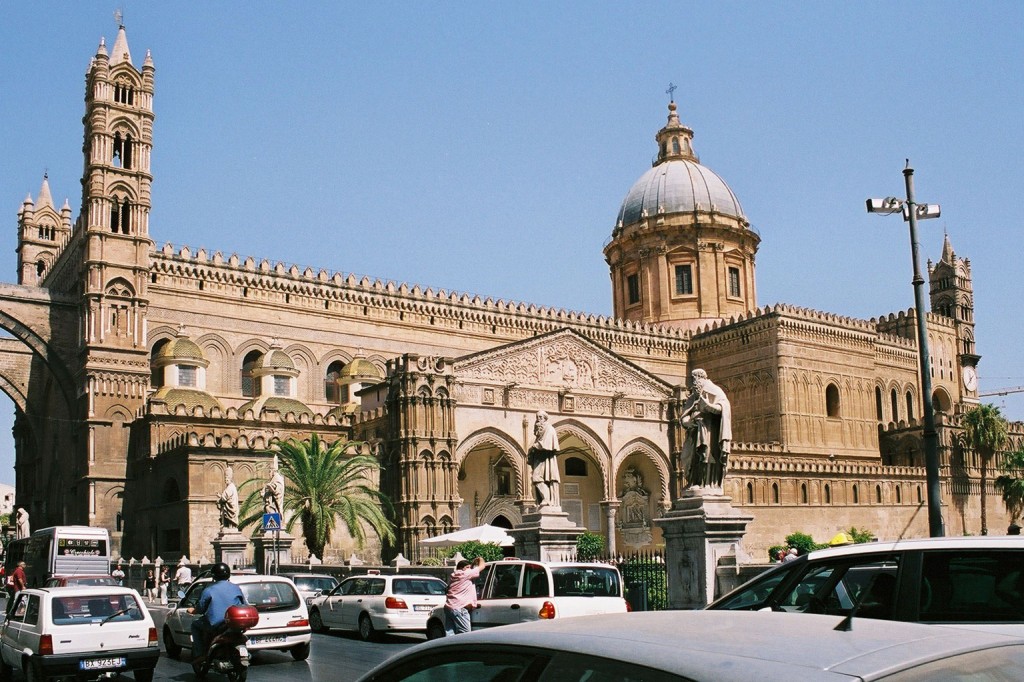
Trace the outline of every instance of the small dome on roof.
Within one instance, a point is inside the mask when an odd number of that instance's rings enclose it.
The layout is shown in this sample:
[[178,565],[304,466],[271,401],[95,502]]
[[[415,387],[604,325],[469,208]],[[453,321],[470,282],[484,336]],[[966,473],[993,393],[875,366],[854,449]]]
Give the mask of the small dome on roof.
[[356,357],[343,367],[339,374],[338,380],[339,384],[378,382],[383,378],[383,374],[379,368],[366,358],[362,357]]
[[149,399],[149,403],[162,402],[166,404],[169,412],[173,412],[182,404],[190,414],[197,407],[202,407],[208,416],[214,408],[223,409],[219,401],[210,394],[198,389],[186,387],[175,387],[165,386],[156,391]]
[[254,372],[259,369],[293,371],[296,369],[294,362],[288,354],[279,347],[272,346],[270,350],[262,356],[253,368]]
[[159,350],[152,361],[155,366],[164,366],[174,364],[183,364],[207,366],[207,362],[200,347],[185,333],[184,329],[180,329],[176,337],[166,342]]
[[251,409],[258,418],[264,410],[277,412],[283,415],[293,412],[297,417],[304,414],[310,417],[314,416],[313,411],[302,402],[294,398],[282,396],[261,396],[243,404],[237,409],[240,415]]

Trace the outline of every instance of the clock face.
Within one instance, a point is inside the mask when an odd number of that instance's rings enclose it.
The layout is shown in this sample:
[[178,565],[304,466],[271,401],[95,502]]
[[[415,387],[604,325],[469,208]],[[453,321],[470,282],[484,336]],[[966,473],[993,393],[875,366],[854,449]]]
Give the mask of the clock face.
[[973,367],[965,367],[962,372],[962,377],[964,386],[967,390],[972,391],[976,390],[977,386],[977,374]]

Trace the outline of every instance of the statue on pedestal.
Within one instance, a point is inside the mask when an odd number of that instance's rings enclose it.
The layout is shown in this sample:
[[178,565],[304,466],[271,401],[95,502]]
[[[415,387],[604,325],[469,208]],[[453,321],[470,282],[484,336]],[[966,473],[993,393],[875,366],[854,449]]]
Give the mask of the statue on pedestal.
[[237,531],[239,522],[239,500],[237,487],[233,481],[233,470],[230,466],[225,469],[225,487],[222,492],[218,495],[217,501],[217,505],[220,512],[220,518],[221,528],[225,530],[232,530]]
[[686,473],[689,488],[711,487],[720,489],[727,469],[732,437],[731,420],[731,406],[723,390],[708,379],[706,372],[702,369],[694,369],[691,373],[690,393],[683,405],[679,419],[680,424],[686,431],[679,465]]
[[267,484],[263,488],[262,495],[264,503],[264,513],[272,513],[283,514],[285,483],[283,475],[280,472],[278,466],[278,458],[274,454],[271,470],[271,477]]
[[31,532],[29,522],[29,514],[23,507],[19,507],[15,515],[15,539],[28,538]]
[[560,478],[557,459],[559,448],[558,438],[554,427],[550,424],[548,414],[543,411],[537,411],[536,416],[534,430],[535,439],[528,452],[528,457],[532,472],[531,479],[534,485],[536,493],[535,497],[539,508],[551,507],[560,509],[560,497],[559,488]]

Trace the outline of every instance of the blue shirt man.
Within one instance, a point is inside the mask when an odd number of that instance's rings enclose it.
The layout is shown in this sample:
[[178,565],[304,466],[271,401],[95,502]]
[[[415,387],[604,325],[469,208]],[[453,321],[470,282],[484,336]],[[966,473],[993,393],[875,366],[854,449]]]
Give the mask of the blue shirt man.
[[206,656],[211,634],[224,622],[226,610],[231,606],[244,604],[245,600],[240,588],[230,581],[230,569],[226,564],[217,563],[212,570],[214,582],[205,587],[195,607],[190,608],[189,612],[200,616],[193,619],[191,629],[193,662],[197,662]]

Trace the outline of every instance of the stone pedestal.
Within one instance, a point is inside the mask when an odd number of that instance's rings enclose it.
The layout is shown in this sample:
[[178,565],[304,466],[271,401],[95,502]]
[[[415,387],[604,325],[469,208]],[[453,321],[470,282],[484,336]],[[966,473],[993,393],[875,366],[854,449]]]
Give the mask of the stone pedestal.
[[221,532],[216,536],[212,542],[214,549],[214,562],[224,562],[233,570],[245,565],[245,552],[250,541],[236,529],[227,530],[222,528]]
[[292,545],[295,538],[285,531],[276,531],[262,532],[253,536],[252,541],[254,548],[254,561],[256,570],[266,574],[276,573],[280,571],[280,566],[293,563],[292,558]]
[[577,538],[586,530],[569,520],[568,515],[559,508],[545,507],[539,511],[524,514],[522,523],[507,532],[515,539],[516,556],[520,558],[545,561],[561,561],[572,560],[575,556]]
[[731,498],[711,489],[689,489],[675,501],[671,510],[663,517],[653,522],[662,528],[665,542],[665,557],[668,570],[668,600],[670,609],[697,609],[703,607],[715,598],[719,566],[735,566],[737,547],[753,517],[739,512],[731,506]]

